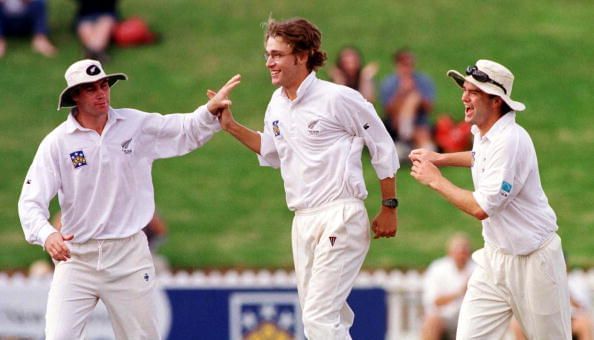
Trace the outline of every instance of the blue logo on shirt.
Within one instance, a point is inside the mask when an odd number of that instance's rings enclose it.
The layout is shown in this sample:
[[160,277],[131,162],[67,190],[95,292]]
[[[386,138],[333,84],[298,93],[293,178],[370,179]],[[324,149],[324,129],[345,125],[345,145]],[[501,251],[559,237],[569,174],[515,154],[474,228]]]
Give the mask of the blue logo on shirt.
[[279,120],[276,120],[272,122],[272,129],[275,136],[279,136],[280,134],[280,129],[278,125],[279,124]]
[[70,153],[70,157],[73,165],[75,169],[83,166],[87,165],[87,162],[84,154],[82,150],[81,150]]
[[511,191],[512,189],[512,184],[509,183],[503,180],[500,193],[504,196],[507,197]]

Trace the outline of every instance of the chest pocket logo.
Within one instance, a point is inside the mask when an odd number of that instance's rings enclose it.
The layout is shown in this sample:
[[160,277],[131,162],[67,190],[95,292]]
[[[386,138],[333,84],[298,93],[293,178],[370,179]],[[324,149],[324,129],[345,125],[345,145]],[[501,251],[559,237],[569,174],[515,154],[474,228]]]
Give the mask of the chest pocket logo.
[[275,137],[276,136],[280,136],[281,132],[278,124],[279,124],[279,120],[276,120],[272,122],[272,129]]
[[132,153],[132,148],[131,150],[130,146],[132,139],[129,139],[125,141],[121,144],[121,149],[124,154],[128,154]]
[[318,136],[320,133],[320,131],[318,127],[319,120],[315,120],[310,122],[307,124],[307,130],[309,135],[314,136]]
[[70,158],[75,169],[83,166],[87,165],[87,162],[84,154],[82,150],[81,150],[70,153]]

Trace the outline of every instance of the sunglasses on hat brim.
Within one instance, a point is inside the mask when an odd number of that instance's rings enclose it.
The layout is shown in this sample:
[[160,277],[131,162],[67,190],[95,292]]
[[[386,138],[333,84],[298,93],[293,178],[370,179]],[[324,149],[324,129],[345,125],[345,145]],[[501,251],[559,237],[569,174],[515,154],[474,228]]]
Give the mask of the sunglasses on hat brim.
[[507,92],[504,86],[500,83],[490,78],[488,74],[478,69],[476,65],[472,65],[467,67],[465,73],[466,71],[466,74],[471,76],[476,80],[483,83],[490,83],[495,85],[502,89],[505,95],[507,95]]

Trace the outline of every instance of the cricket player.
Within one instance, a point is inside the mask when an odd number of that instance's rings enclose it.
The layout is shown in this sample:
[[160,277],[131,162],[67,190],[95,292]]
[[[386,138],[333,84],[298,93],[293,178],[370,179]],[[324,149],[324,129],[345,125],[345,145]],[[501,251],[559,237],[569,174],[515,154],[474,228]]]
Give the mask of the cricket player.
[[[239,76],[232,77],[207,104],[196,109],[193,113],[164,115],[143,112],[133,109],[115,109],[110,106],[110,88],[119,80],[128,79],[124,73],[106,74],[98,61],[86,59],[74,63],[64,72],[67,86],[60,95],[58,108],[73,107],[66,120],[43,139],[26,176],[18,206],[18,211],[26,239],[29,243],[43,246],[56,263],[55,271],[49,292],[46,315],[46,339],[82,339],[86,320],[100,298],[105,303],[117,339],[159,339],[155,309],[155,272],[146,237],[142,230],[154,215],[154,196],[151,172],[153,160],[183,155],[205,144],[220,128],[219,120],[209,112],[217,112],[229,105],[228,94],[239,82]],[[60,232],[49,223],[49,202],[57,193],[62,214]]]
[[[447,72],[463,90],[462,99],[465,111],[465,121],[473,124],[474,141],[472,151],[446,154],[441,154],[421,149],[413,150],[410,155],[412,163],[411,174],[419,182],[430,187],[459,209],[482,221],[482,232],[485,242],[484,247],[472,254],[477,266],[470,279],[459,316],[457,339],[501,339],[508,328],[511,317],[515,316],[528,339],[571,339],[569,297],[565,263],[555,215],[541,186],[535,148],[526,130],[516,123],[516,112],[525,110],[525,105],[511,98],[514,76],[508,68],[496,62],[483,59],[468,67],[465,75],[453,70]],[[473,192],[458,187],[443,177],[437,166],[455,166],[470,167],[474,186]]]
[[220,117],[221,127],[259,155],[261,166],[280,167],[289,209],[295,212],[292,228],[292,249],[305,333],[308,338],[316,340],[350,339],[349,329],[353,323],[354,315],[346,302],[370,246],[369,220],[363,201],[367,195],[362,169],[361,157],[364,145],[369,149],[372,164],[380,181],[382,200],[378,200],[380,210],[371,227],[376,237],[394,237],[397,227],[397,205],[395,176],[399,163],[394,144],[371,103],[367,102],[357,90],[318,79],[315,70],[325,63],[326,53],[321,50],[321,33],[312,23],[304,19],[297,18],[284,21],[269,20],[265,37],[265,59],[273,84],[279,88],[273,94],[265,114],[263,132],[255,132],[237,123],[228,109]]

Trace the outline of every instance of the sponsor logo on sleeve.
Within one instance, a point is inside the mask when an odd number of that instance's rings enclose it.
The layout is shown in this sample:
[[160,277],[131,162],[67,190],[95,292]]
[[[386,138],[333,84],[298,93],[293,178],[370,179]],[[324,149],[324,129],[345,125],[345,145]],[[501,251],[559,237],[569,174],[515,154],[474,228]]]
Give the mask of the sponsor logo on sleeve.
[[512,189],[512,184],[508,183],[510,182],[503,181],[501,187],[500,194],[505,197],[507,197],[510,193]]

